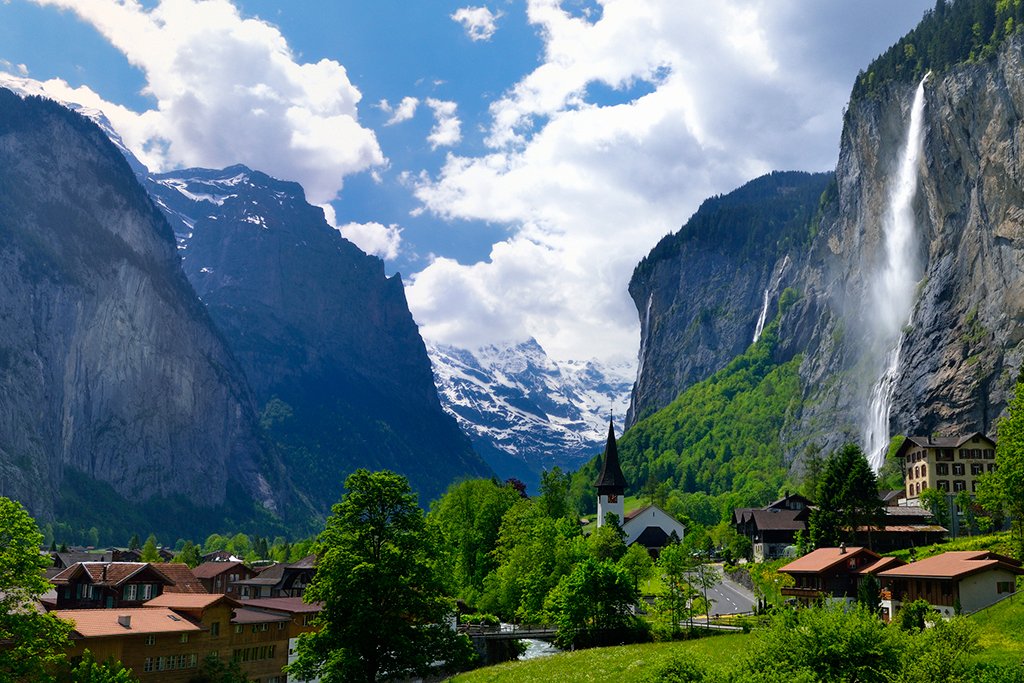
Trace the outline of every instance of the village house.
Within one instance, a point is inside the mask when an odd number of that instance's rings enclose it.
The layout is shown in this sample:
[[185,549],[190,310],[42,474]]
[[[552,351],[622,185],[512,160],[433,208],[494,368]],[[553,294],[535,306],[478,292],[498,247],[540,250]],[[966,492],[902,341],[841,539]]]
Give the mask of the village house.
[[785,556],[786,549],[796,543],[796,533],[801,532],[807,533],[809,513],[813,503],[802,495],[785,493],[784,497],[761,508],[738,508],[734,510],[732,523],[737,532],[750,540],[753,560],[758,563],[768,559],[776,559]]
[[56,590],[56,606],[58,610],[139,607],[145,602],[161,594],[175,582],[153,565],[146,563],[112,562],[78,562],[50,579]]
[[294,563],[276,563],[260,569],[249,579],[240,580],[235,583],[237,594],[241,599],[260,598],[301,597],[312,579],[315,572],[315,555],[310,555]]
[[240,581],[245,581],[256,575],[255,571],[240,561],[213,561],[202,563],[193,569],[193,573],[208,592],[232,595],[238,595],[238,590],[235,584]]
[[958,551],[948,552],[898,567],[886,569],[878,574],[882,584],[882,606],[889,614],[893,614],[902,604],[919,599],[925,600],[937,611],[947,618],[957,613],[972,613],[1014,593],[1016,577],[1024,574],[1021,563],[1013,559],[987,551]]
[[802,604],[811,604],[824,600],[830,602],[849,602],[856,599],[860,582],[868,575],[875,575],[888,568],[903,564],[898,558],[880,556],[867,548],[842,546],[820,548],[780,568],[779,572],[791,576],[794,580],[794,586],[781,588],[782,595]]
[[995,457],[996,441],[981,433],[976,433],[965,436],[955,437],[907,436],[894,456],[902,461],[907,499],[917,500],[922,491],[931,488],[945,493],[954,494],[964,491],[975,494],[978,476],[995,470]]

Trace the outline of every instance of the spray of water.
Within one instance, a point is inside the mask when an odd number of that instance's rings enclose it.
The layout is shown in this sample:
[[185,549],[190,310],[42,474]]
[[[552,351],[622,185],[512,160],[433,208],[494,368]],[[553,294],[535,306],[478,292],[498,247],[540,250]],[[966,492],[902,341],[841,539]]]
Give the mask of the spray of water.
[[864,435],[865,449],[872,467],[877,471],[882,465],[889,440],[889,415],[899,366],[904,327],[910,322],[918,274],[916,256],[918,243],[913,210],[913,204],[918,184],[918,166],[923,147],[924,86],[927,79],[927,74],[917,88],[912,107],[906,143],[901,156],[895,181],[890,190],[890,201],[884,224],[885,261],[876,279],[872,299],[873,307],[868,316],[875,321],[880,348],[888,349],[883,372],[872,392]]

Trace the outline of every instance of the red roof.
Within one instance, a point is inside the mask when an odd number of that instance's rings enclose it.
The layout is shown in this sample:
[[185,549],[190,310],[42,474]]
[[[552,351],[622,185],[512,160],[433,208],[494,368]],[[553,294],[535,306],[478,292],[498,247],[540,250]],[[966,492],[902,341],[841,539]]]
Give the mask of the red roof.
[[144,603],[145,607],[161,607],[185,610],[202,610],[222,601],[226,601],[233,605],[238,605],[237,601],[227,595],[203,593],[178,593],[166,592]]
[[186,563],[168,563],[160,565],[160,571],[174,582],[173,585],[165,586],[164,593],[207,593],[205,588],[193,573]]
[[858,574],[864,575],[873,574],[877,574],[885,569],[906,564],[903,560],[895,557],[881,557],[875,562],[859,570]]
[[[145,608],[115,609],[59,610],[51,613],[62,619],[72,621],[75,625],[74,630],[80,636],[86,638],[103,637],[130,634],[150,634],[200,631],[201,627],[185,617],[165,608]],[[127,626],[118,621],[127,616]]]
[[201,563],[191,571],[197,579],[206,579],[211,578],[238,567],[244,567],[244,563],[237,561],[213,561]]
[[918,578],[955,579],[990,569],[1001,569],[1015,574],[1024,575],[1024,570],[1019,562],[1010,558],[986,551],[955,551],[941,554],[882,572],[879,576],[887,578]]
[[[843,548],[831,547],[829,548],[820,548],[780,568],[779,572],[794,573],[820,573],[852,558],[877,560],[880,556],[867,548],[859,547],[851,547]],[[859,557],[863,554],[867,554],[867,558]]]
[[52,578],[51,582],[56,585],[65,585],[78,578],[85,578],[89,583],[100,585],[118,586],[148,570],[153,573],[167,585],[173,581],[149,563],[123,562],[80,562],[67,568]]
[[277,610],[294,614],[301,613],[313,613],[321,611],[321,603],[305,603],[301,597],[282,597],[280,598],[269,598],[244,600],[243,605],[266,609]]

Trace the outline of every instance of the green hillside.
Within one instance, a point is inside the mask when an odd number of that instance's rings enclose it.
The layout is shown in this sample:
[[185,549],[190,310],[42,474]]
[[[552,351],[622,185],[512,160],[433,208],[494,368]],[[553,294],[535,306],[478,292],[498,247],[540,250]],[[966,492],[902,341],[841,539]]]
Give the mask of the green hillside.
[[[779,436],[787,415],[798,408],[802,392],[798,374],[800,356],[781,363],[774,358],[777,341],[778,318],[766,328],[760,340],[715,375],[687,389],[667,407],[636,424],[619,441],[619,453],[623,471],[631,486],[629,492],[653,498],[673,514],[710,526],[727,516],[733,507],[768,503],[786,486],[787,471]],[[592,485],[600,468],[600,456],[574,474],[573,492],[582,511],[591,512],[595,505]],[[798,295],[789,289],[779,298],[780,315],[795,301]]]

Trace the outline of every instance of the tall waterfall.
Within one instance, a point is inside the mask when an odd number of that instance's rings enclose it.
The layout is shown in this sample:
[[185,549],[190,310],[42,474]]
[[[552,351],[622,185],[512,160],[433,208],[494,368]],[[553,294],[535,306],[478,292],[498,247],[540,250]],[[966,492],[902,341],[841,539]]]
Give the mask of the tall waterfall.
[[923,147],[924,84],[927,79],[927,74],[918,85],[913,102],[905,147],[900,158],[897,176],[890,190],[890,201],[884,224],[885,263],[876,277],[872,300],[873,308],[866,313],[874,320],[879,348],[887,348],[884,370],[872,392],[864,435],[865,450],[873,469],[877,472],[883,463],[889,441],[889,414],[899,367],[904,328],[911,320],[918,274],[916,258],[918,242],[914,221],[913,204],[918,184],[918,166]]
[[763,331],[767,316],[770,294],[773,288],[777,290],[781,282],[782,277],[789,262],[789,256],[787,255],[784,260],[774,281],[769,283],[764,292],[763,299],[763,303],[759,317],[756,326],[753,338],[752,343],[756,343],[759,339]]

